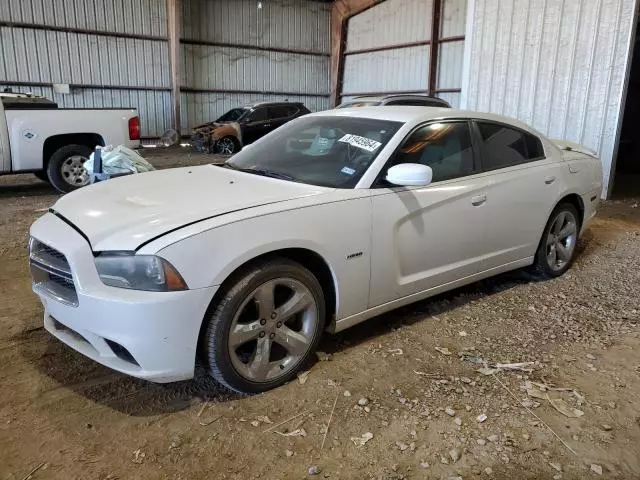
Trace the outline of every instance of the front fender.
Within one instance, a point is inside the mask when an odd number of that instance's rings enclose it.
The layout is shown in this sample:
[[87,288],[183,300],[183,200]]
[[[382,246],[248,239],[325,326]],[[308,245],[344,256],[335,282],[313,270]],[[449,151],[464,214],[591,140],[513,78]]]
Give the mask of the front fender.
[[331,270],[336,291],[336,315],[338,319],[365,310],[368,305],[370,266],[370,234],[371,228],[370,199],[366,197],[342,202],[331,203],[264,215],[221,225],[195,234],[162,248],[158,254],[172,263],[178,270],[190,288],[202,288],[221,285],[236,269],[259,256],[284,249],[293,248],[307,249],[322,257]]

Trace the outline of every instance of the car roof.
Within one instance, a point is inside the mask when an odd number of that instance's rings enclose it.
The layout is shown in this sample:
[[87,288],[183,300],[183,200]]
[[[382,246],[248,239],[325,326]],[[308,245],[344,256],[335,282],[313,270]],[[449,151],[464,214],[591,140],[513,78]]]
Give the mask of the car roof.
[[256,102],[244,105],[239,108],[254,108],[260,106],[271,106],[278,105],[276,106],[285,105],[292,105],[297,106],[304,105],[300,102],[273,102],[263,101],[261,102]]
[[344,103],[348,103],[362,101],[381,101],[389,99],[422,99],[420,100],[431,99],[444,102],[446,101],[436,96],[432,96],[425,94],[398,94],[376,95],[365,95],[354,97],[350,100]]
[[529,126],[515,119],[489,113],[439,107],[413,106],[369,106],[371,107],[347,108],[337,109],[321,111],[307,116],[335,116],[359,118],[365,118],[399,122],[406,123],[419,123],[431,120],[464,119],[472,119],[485,120],[503,123],[528,131],[538,136],[542,135]]

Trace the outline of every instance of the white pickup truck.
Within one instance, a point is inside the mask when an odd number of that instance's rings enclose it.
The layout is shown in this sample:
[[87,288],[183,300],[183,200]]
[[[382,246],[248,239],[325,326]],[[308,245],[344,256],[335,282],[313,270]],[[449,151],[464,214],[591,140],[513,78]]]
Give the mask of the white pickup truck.
[[68,192],[81,187],[89,183],[89,177],[83,166],[93,149],[98,145],[124,145],[130,148],[138,148],[140,144],[140,122],[136,109],[59,109],[57,104],[45,98],[31,95],[5,92],[0,94],[0,174],[33,173],[39,178],[49,182],[59,191]]

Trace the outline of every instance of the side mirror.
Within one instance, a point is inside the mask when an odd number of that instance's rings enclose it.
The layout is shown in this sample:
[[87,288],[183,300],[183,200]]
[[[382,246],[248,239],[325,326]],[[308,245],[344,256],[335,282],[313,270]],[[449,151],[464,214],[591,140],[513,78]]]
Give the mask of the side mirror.
[[412,163],[404,163],[391,167],[387,172],[386,181],[394,185],[403,186],[425,186],[431,183],[433,174],[431,167],[425,165]]

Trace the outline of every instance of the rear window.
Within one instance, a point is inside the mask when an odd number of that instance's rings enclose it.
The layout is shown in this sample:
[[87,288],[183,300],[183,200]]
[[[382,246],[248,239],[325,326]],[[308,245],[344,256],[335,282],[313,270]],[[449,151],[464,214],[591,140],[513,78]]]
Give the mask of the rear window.
[[540,140],[536,137],[527,133],[501,124],[477,122],[478,129],[482,138],[481,151],[482,149],[483,170],[493,170],[521,164],[536,160],[544,157],[544,152]]

